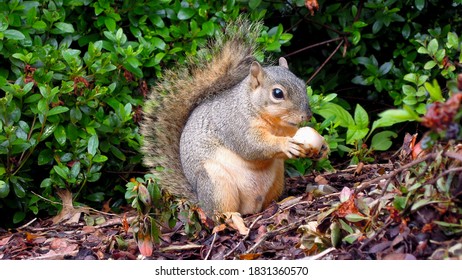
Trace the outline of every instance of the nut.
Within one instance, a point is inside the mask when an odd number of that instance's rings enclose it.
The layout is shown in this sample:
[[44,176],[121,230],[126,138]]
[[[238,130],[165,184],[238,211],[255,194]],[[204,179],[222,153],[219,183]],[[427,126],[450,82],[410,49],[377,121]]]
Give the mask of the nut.
[[325,143],[324,137],[323,137],[314,129],[310,127],[303,127],[299,129],[298,129],[296,133],[292,138],[298,142],[303,143],[303,147],[307,150],[314,150],[318,152],[321,151],[322,148]]

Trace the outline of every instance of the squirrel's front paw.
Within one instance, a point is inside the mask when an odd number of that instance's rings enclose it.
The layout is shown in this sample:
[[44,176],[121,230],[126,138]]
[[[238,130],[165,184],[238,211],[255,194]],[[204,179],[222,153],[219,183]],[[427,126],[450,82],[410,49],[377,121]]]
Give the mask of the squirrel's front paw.
[[293,158],[303,156],[304,154],[303,143],[300,142],[292,138],[288,137],[287,137],[282,148],[282,152],[289,158]]

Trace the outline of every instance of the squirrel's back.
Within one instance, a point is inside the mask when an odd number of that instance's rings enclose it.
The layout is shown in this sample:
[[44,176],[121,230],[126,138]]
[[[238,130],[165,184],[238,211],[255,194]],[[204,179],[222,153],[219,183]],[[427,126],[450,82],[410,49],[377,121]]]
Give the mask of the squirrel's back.
[[[226,27],[224,31],[217,34],[215,40],[206,47],[200,50],[197,55],[188,59],[185,64],[164,72],[162,78],[154,88],[149,96],[144,109],[144,118],[141,124],[141,133],[144,137],[144,143],[142,149],[144,156],[144,164],[155,174],[160,178],[162,186],[174,195],[184,197],[197,203],[197,193],[185,177],[182,171],[180,156],[180,140],[183,129],[192,111],[204,100],[219,94],[237,85],[248,75],[250,66],[255,59],[254,55],[259,51],[257,47],[257,39],[262,29],[262,23],[251,23],[244,19],[240,19]],[[163,167],[163,171],[159,172],[157,167]]]

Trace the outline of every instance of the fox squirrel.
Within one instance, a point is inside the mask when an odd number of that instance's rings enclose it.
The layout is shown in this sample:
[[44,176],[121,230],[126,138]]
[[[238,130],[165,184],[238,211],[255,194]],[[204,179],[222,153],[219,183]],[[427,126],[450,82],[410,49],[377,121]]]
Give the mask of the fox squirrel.
[[146,103],[141,132],[144,137],[144,162],[160,179],[161,186],[174,195],[184,197],[202,207],[208,215],[226,212],[257,213],[280,196],[284,185],[284,159],[307,156],[301,143],[293,139],[300,123],[309,119],[311,115],[304,82],[288,70],[287,62],[283,57],[279,61],[279,66],[262,67],[254,57],[258,52],[257,39],[262,30],[262,24],[241,19],[228,25],[223,33],[218,34],[213,43],[202,49],[183,66],[165,72],[161,81],[155,86]]

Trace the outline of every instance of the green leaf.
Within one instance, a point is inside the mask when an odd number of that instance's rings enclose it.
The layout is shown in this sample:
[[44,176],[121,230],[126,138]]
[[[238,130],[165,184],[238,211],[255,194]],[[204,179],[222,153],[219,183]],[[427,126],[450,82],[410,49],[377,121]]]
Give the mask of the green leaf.
[[432,39],[429,43],[427,47],[427,49],[430,55],[435,55],[438,49],[439,45],[437,39]]
[[402,101],[403,101],[404,104],[411,106],[416,105],[418,102],[416,96],[417,95],[411,95],[404,97]]
[[431,200],[427,198],[423,198],[418,200],[411,206],[411,211],[417,210],[418,209],[426,205],[437,202],[435,201],[431,201]]
[[17,181],[13,183],[13,187],[16,197],[21,198],[25,197],[26,194],[24,189],[21,184]]
[[100,163],[104,162],[108,160],[108,157],[104,155],[95,155],[92,160],[92,161],[96,163]]
[[353,45],[357,45],[359,42],[361,38],[361,33],[358,31],[356,30],[351,33],[352,37],[352,41]]
[[72,64],[73,62],[78,61],[79,56],[81,52],[80,50],[72,49],[65,49],[61,51],[63,57],[68,64]]
[[8,29],[3,32],[5,37],[8,39],[13,40],[23,40],[25,39],[25,35],[19,31],[17,30],[12,29]]
[[114,32],[116,29],[116,22],[113,18],[109,17],[105,17],[104,22],[104,23],[106,27],[109,31]]
[[111,144],[110,149],[111,151],[114,156],[115,156],[119,159],[123,161],[127,160],[126,159],[126,156],[116,147],[112,145]]
[[194,15],[196,12],[196,10],[191,8],[181,7],[177,15],[178,19],[181,20],[187,20],[194,16]]
[[206,22],[202,24],[202,29],[205,33],[206,34],[210,36],[212,36],[213,35],[215,31],[215,27],[213,22],[211,21],[206,21]]
[[352,79],[352,83],[362,85],[368,85],[368,83],[364,78],[363,76],[359,75],[357,76],[356,76]]
[[161,50],[165,50],[166,46],[166,43],[161,39],[157,37],[152,37],[154,38],[150,38],[152,39],[150,40],[154,47],[155,47]]
[[41,150],[38,156],[38,165],[42,165],[50,163],[53,159],[53,153],[51,149],[44,149],[42,150]]
[[61,106],[58,106],[54,107],[48,111],[47,116],[50,116],[63,113],[69,111],[69,108],[67,107]]
[[56,22],[55,25],[58,29],[64,33],[74,33],[75,31],[72,25],[73,24],[62,22]]
[[356,28],[362,28],[368,26],[368,24],[362,21],[358,21],[360,20],[356,21],[353,23],[353,26]]
[[343,127],[350,127],[355,125],[355,123],[351,114],[342,107],[334,103],[325,103],[322,107],[318,109],[315,113],[322,116],[324,119],[328,119],[332,117],[337,124]]
[[411,32],[410,27],[410,26],[407,22],[403,27],[402,32],[402,37],[403,35],[404,39],[408,39],[410,35]]
[[82,113],[79,107],[72,107],[70,111],[70,117],[72,122],[75,123],[81,120],[82,116]]
[[138,66],[142,64],[140,62],[137,58],[133,56],[130,56],[126,58],[126,62],[127,62],[134,68],[140,67]]
[[396,138],[397,136],[396,132],[390,131],[383,131],[374,135],[371,141],[371,148],[372,148],[377,151],[385,151],[389,149],[391,147],[393,143],[390,139],[391,137]]
[[80,167],[81,165],[79,161],[75,161],[72,166],[70,172],[70,178],[77,178],[77,177],[80,172]]
[[362,233],[360,232],[355,232],[355,233],[347,235],[348,236],[345,236],[342,240],[350,244],[353,244],[358,238],[362,236]]
[[37,108],[39,112],[40,113],[45,115],[47,113],[48,109],[48,103],[46,99],[40,99],[37,104]]
[[446,56],[446,50],[444,49],[440,49],[436,52],[435,56],[435,60],[436,59],[438,63],[443,63],[443,60]]
[[420,11],[424,9],[423,8],[425,7],[425,0],[415,0],[415,4],[416,8]]
[[341,227],[341,228],[350,234],[353,234],[354,232],[352,228],[342,219],[339,219]]
[[52,185],[52,180],[49,178],[47,178],[43,180],[40,185],[40,188],[46,189],[51,187]]
[[70,179],[69,178],[69,168],[66,166],[61,166],[55,165],[54,167],[53,165],[53,170],[61,177],[66,180]]
[[406,206],[407,200],[407,198],[402,196],[395,196],[393,202],[393,204],[394,208],[400,211],[404,210]]
[[46,125],[44,130],[43,131],[42,137],[39,139],[42,141],[44,140],[48,137],[53,133],[57,126],[57,124],[53,124],[49,125]]
[[358,222],[363,220],[367,220],[368,218],[358,214],[347,214],[345,217],[345,219],[351,222]]
[[250,0],[249,3],[249,7],[253,10],[257,8],[261,4],[262,0]]
[[58,125],[54,132],[53,133],[55,138],[59,145],[63,146],[66,142],[66,133],[65,129],[62,125]]
[[413,87],[409,85],[403,85],[402,88],[402,90],[405,95],[409,95],[414,96],[416,95],[416,89]]
[[377,19],[374,23],[372,27],[372,30],[373,34],[377,34],[383,27],[383,23],[384,23],[381,19]]
[[340,243],[341,239],[340,226],[337,222],[333,222],[330,226],[331,234],[331,242],[334,247],[337,247]]
[[346,139],[346,143],[349,144],[353,144],[357,141],[365,138],[367,135],[369,131],[369,129],[367,128],[359,128],[356,126],[350,126],[347,131]]
[[41,30],[45,30],[47,28],[47,24],[43,21],[40,20],[35,22],[34,23],[32,26],[34,29]]
[[416,86],[418,83],[418,78],[416,74],[414,73],[409,73],[407,74],[402,78],[406,81],[414,83]]
[[102,192],[97,192],[86,196],[85,198],[88,200],[95,202],[100,202],[104,201],[104,196],[106,195]]
[[427,49],[423,47],[419,47],[417,51],[418,53],[423,54],[429,54],[428,50]]
[[7,197],[10,191],[9,184],[2,180],[0,180],[0,198],[4,198]]
[[382,76],[388,73],[391,69],[393,65],[393,62],[389,61],[391,62],[387,62],[380,66],[379,70],[379,74]]
[[424,68],[425,70],[429,70],[435,67],[438,64],[435,61],[431,60],[432,61],[427,61],[429,62],[425,63]]
[[459,39],[457,35],[453,32],[449,32],[447,36],[447,45],[452,48],[454,49],[458,49],[459,43]]
[[130,72],[133,73],[136,77],[140,78],[143,77],[143,73],[142,71],[137,65],[141,64],[140,63],[135,57],[129,57],[123,62],[123,66]]
[[99,140],[97,135],[96,134],[91,136],[88,142],[88,153],[92,155],[93,157],[96,154],[98,146],[99,146]]
[[429,94],[432,101],[442,101],[444,100],[441,89],[436,79],[434,81],[433,79],[433,84],[431,84],[428,82],[425,83],[424,86],[427,91]]
[[377,128],[382,127],[387,127],[401,122],[410,121],[419,121],[420,119],[418,115],[414,112],[413,114],[410,110],[400,109],[389,109],[379,114],[380,118],[373,123],[371,132]]
[[25,212],[19,211],[17,213],[16,211],[13,217],[13,223],[18,223],[24,220],[26,215]]
[[361,104],[357,104],[355,110],[354,115],[354,119],[357,127],[360,129],[368,128],[369,124],[369,118],[367,113],[362,106],[359,105]]

